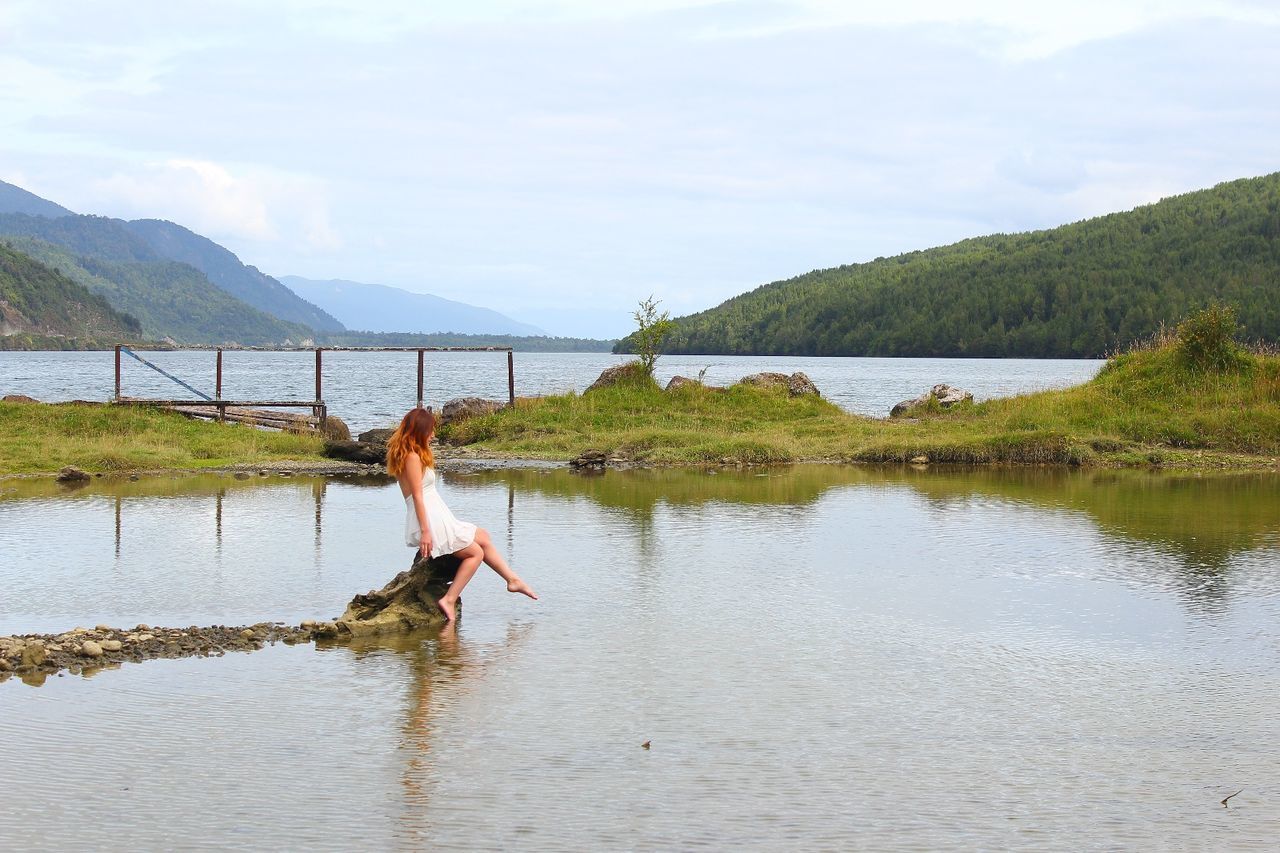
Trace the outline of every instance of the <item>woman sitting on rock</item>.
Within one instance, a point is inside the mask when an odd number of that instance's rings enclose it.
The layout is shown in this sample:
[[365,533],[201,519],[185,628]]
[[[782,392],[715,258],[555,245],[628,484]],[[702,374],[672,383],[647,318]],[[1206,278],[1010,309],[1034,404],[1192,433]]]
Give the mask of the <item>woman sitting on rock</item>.
[[435,419],[429,409],[415,408],[407,413],[388,441],[386,464],[389,473],[397,478],[406,502],[406,545],[418,549],[418,556],[433,558],[450,553],[461,560],[455,579],[437,605],[448,620],[454,620],[459,596],[482,562],[488,565],[506,581],[508,591],[523,594],[536,601],[537,595],[510,568],[494,544],[489,533],[473,524],[456,518],[438,494],[430,441],[435,432]]

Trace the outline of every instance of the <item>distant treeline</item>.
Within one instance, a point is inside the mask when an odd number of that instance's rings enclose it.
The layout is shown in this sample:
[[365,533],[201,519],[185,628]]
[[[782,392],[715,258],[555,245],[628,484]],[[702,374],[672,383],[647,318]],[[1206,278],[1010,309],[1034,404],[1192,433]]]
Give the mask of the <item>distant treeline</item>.
[[537,336],[479,335],[444,333],[419,334],[400,333],[346,332],[340,333],[317,334],[316,343],[322,346],[454,347],[510,347],[521,352],[610,352],[617,341],[561,337]]
[[[1100,357],[1216,301],[1236,308],[1246,340],[1280,341],[1280,173],[1227,183],[1138,208],[1049,230],[982,237],[938,248],[819,271],[766,285],[704,312],[680,318],[663,351],[670,353],[952,357]],[[622,340],[615,351],[630,352],[630,339]]]

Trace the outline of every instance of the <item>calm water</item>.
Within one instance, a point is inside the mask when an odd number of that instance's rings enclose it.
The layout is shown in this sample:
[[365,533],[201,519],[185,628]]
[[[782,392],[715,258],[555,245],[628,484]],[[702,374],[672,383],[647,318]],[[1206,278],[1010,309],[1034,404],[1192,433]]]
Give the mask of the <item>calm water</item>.
[[[708,384],[727,385],[751,373],[764,371],[807,372],[827,398],[851,412],[884,417],[895,403],[918,395],[941,381],[971,390],[980,399],[1077,384],[1091,378],[1103,362],[1087,360],[809,358],[696,356],[664,356],[658,360],[657,375],[662,384],[677,373],[695,378],[705,367]],[[416,402],[416,353],[341,353],[325,352],[321,388],[331,411],[357,430],[388,425]],[[106,400],[114,393],[114,353],[0,353],[0,394],[24,394],[46,401],[78,399]],[[224,394],[227,399],[311,399],[314,395],[314,355],[310,353],[227,352],[224,356]],[[459,396],[508,397],[506,353],[428,353],[426,359],[425,396],[434,406]],[[604,369],[628,358],[606,354],[516,353],[515,364],[517,395],[542,395],[584,390]],[[211,396],[215,387],[215,354],[209,351],[142,353],[147,359]],[[191,393],[128,357],[123,358],[122,389],[127,396],[189,399]]]
[[[442,490],[458,514],[488,525],[544,599],[536,604],[506,594],[491,572],[476,576],[458,631],[359,647],[283,647],[223,658],[152,662],[30,687],[13,678],[0,686],[0,848],[661,849],[701,847],[767,849],[1106,848],[1273,849],[1280,818],[1280,475],[1213,477],[1046,471],[923,472],[816,466],[753,472],[610,472],[598,478],[531,469],[446,475]],[[72,491],[51,483],[0,481],[0,632],[56,630],[98,622],[188,625],[336,615],[352,594],[381,584],[408,559],[397,540],[403,507],[395,487],[379,481],[207,477],[103,483]]]

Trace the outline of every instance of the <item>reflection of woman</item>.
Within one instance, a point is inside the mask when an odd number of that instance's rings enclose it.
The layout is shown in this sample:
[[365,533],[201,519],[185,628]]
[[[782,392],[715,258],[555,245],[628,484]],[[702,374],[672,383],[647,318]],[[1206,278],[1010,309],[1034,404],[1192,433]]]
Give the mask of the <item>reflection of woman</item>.
[[388,442],[387,470],[397,478],[406,501],[406,544],[417,549],[420,557],[436,557],[450,553],[461,560],[455,579],[437,605],[449,621],[455,618],[456,604],[462,590],[475,573],[482,561],[493,569],[505,580],[509,591],[523,594],[536,600],[537,596],[510,568],[496,547],[487,531],[455,517],[438,494],[435,483],[434,459],[429,444],[435,429],[435,417],[426,409],[413,409],[406,414]]

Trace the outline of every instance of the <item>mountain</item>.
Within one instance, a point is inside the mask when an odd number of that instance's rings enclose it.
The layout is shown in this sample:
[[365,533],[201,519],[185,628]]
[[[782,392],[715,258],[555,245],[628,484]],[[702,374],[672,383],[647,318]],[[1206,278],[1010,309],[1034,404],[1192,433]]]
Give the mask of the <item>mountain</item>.
[[50,338],[77,339],[82,345],[139,339],[142,335],[141,325],[137,319],[117,311],[102,297],[93,293],[61,273],[0,242],[0,349],[46,342],[37,340]]
[[[1139,339],[1209,303],[1220,302],[1236,307],[1245,339],[1280,341],[1280,173],[1226,183],[1141,207],[1048,230],[980,237],[938,248],[824,270],[765,285],[704,312],[680,318],[662,351],[671,353],[873,356],[1097,357]],[[614,351],[632,351],[631,338],[622,340]]]
[[0,212],[17,213],[53,218],[70,215],[74,215],[72,211],[36,195],[15,185],[0,181]]
[[[143,334],[150,339],[170,338],[181,344],[236,344],[268,346],[287,343],[300,344],[314,337],[313,331],[306,326],[286,322],[251,307],[212,284],[199,270],[182,263],[162,259],[140,260],[107,254],[95,256],[80,255],[64,246],[29,237],[0,237],[15,249],[56,270],[139,320]],[[0,229],[5,218],[0,216]]]
[[344,325],[328,313],[302,298],[275,279],[262,273],[255,267],[243,264],[236,255],[222,246],[184,227],[168,221],[151,219],[123,222],[125,228],[142,239],[162,257],[187,264],[203,272],[215,285],[249,305],[283,320],[306,325],[318,331],[339,332],[345,329]]
[[449,300],[429,294],[414,293],[390,286],[342,280],[312,280],[295,276],[281,276],[280,280],[300,296],[322,307],[340,319],[348,328],[374,332],[497,334],[524,336],[540,336],[546,333],[537,327],[518,322],[495,311]]
[[509,347],[518,352],[610,352],[614,344],[614,340],[561,337],[439,333],[349,332],[319,334],[316,341],[324,346],[347,347],[367,346],[379,347]]

